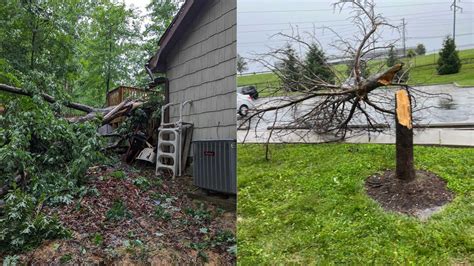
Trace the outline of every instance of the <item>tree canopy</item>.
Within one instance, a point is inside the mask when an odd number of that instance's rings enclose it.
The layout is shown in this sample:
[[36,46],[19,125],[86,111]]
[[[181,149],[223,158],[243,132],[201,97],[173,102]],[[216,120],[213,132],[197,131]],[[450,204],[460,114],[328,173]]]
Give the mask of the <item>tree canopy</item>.
[[0,58],[2,65],[8,66],[8,70],[1,73],[15,73],[16,80],[21,84],[9,84],[28,87],[27,83],[31,83],[41,91],[54,95],[58,95],[95,106],[103,106],[106,92],[119,85],[142,86],[147,84],[147,77],[144,68],[145,63],[158,48],[158,39],[171,21],[178,8],[178,2],[171,0],[154,0],[148,5],[148,14],[142,14],[136,9],[129,8],[123,2],[112,0],[95,1],[69,0],[33,0],[29,1],[9,0],[2,4],[0,11]]

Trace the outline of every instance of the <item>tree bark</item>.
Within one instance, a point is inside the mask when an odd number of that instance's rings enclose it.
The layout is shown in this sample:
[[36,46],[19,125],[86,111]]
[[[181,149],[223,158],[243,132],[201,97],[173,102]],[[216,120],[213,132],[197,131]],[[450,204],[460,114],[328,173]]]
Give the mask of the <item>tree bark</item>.
[[395,118],[396,122],[396,177],[405,181],[410,181],[415,179],[414,159],[413,152],[413,135],[411,102],[409,94],[407,90],[402,89],[396,92],[396,114]]
[[[0,84],[0,91],[3,91],[11,93],[16,94],[32,97],[34,95],[33,94],[23,89],[11,86],[4,84]],[[96,111],[96,109],[92,107],[78,103],[68,102],[67,102],[63,104],[67,107],[78,110],[88,113]],[[50,103],[54,103],[57,101],[53,96],[43,93],[41,93],[41,95],[45,101],[49,102]]]
[[[137,108],[144,103],[140,101],[136,101],[126,100],[116,106],[112,106],[104,108],[95,108],[85,105],[77,103],[66,102],[64,105],[70,108],[86,112],[87,115],[80,117],[75,117],[67,119],[71,122],[83,122],[91,120],[95,118],[99,114],[104,115],[104,118],[102,120],[102,126],[110,122],[116,118],[124,115],[133,110]],[[0,84],[0,91],[32,97],[34,95],[20,88],[18,88],[4,84]],[[51,103],[55,103],[57,100],[53,97],[47,94],[43,93],[41,95],[45,101]]]

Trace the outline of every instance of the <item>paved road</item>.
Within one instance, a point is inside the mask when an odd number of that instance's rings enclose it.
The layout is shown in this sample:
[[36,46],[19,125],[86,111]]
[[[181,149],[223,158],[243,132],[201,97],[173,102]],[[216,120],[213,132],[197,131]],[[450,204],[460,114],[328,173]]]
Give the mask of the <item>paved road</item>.
[[[417,96],[417,102],[415,107],[414,118],[415,122],[421,124],[432,124],[452,122],[461,123],[474,123],[474,87],[466,88],[461,88],[448,84],[446,85],[439,85],[416,87],[416,89],[426,93],[435,94],[444,94],[440,97],[434,97],[427,94]],[[283,125],[291,122],[302,113],[311,109],[317,103],[318,99],[310,99],[298,105],[297,108],[284,108],[277,111],[266,112],[258,124],[255,118],[251,123],[251,129],[257,128],[259,130],[263,130],[272,125],[276,119],[276,125]],[[289,101],[292,97],[271,97],[269,98],[261,98],[255,101],[257,109],[263,109],[272,106],[277,106]],[[375,97],[386,97],[394,99],[394,90],[380,89],[374,92]],[[381,124],[386,120],[374,112],[371,113]],[[390,109],[394,107],[385,106]],[[450,100],[448,94],[452,97]]]
[[[431,97],[427,94],[418,96],[414,116],[415,123],[422,124],[444,124],[449,123],[474,124],[474,87],[466,88],[460,88],[449,84],[447,85],[437,85],[417,87],[415,88],[423,93],[437,94],[442,93],[446,95],[439,97]],[[274,111],[266,113],[258,123],[254,120],[250,126],[251,130],[248,134],[244,131],[239,131],[238,138],[241,142],[246,135],[246,141],[255,142],[267,141],[268,133],[267,128],[273,124],[276,118],[276,125],[284,125],[294,121],[295,117],[311,108],[318,101],[315,99],[310,99],[302,103],[296,108],[285,108],[278,111],[278,113]],[[464,143],[470,145],[474,145],[474,129],[465,129],[430,129],[416,130],[415,143],[432,144],[461,145]],[[273,136],[271,142],[318,142],[330,139],[330,137],[316,136],[303,130],[302,131],[290,132],[281,131]],[[394,143],[393,134],[387,133],[388,134],[373,135],[368,140],[367,135],[354,137],[348,141],[352,142]],[[259,109],[282,104],[291,98],[286,97],[259,98],[256,102],[257,109]],[[393,97],[395,91],[385,89],[384,91],[380,90],[375,93],[380,97]],[[373,116],[377,117],[377,121],[382,123],[386,120],[382,117],[372,113]],[[353,123],[366,124],[359,121]]]

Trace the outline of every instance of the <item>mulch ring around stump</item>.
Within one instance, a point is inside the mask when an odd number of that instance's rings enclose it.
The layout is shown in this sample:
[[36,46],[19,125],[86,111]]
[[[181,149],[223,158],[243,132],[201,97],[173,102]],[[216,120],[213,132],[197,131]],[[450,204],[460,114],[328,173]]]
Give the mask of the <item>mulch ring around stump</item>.
[[395,178],[395,170],[387,170],[387,171],[373,175],[367,178],[365,185],[366,189],[368,195],[379,203],[386,211],[393,211],[417,217],[422,220],[426,220],[433,214],[441,210],[443,206],[454,198],[454,193],[448,190],[445,181],[435,174],[427,171],[417,170],[415,180],[408,182]]

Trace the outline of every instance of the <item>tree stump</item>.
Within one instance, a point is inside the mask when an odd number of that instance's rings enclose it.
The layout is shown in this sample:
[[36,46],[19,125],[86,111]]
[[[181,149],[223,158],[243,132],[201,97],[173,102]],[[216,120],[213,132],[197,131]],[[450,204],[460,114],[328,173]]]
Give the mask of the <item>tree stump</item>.
[[413,152],[413,137],[412,116],[412,112],[410,96],[407,90],[401,89],[396,92],[396,114],[395,118],[396,122],[396,177],[405,181],[410,181],[415,179],[414,159]]

